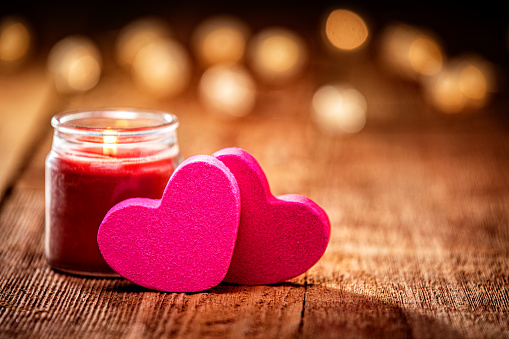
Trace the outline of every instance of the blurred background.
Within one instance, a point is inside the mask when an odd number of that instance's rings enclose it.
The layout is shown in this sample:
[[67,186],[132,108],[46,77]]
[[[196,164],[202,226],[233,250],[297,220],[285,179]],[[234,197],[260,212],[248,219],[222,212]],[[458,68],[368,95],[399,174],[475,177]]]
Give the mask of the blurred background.
[[[0,10],[0,119],[5,118],[21,100],[36,96],[26,84],[31,77],[50,87],[53,114],[57,109],[87,106],[142,106],[173,111],[178,115],[183,111],[195,111],[213,119],[274,119],[275,115],[309,120],[314,132],[335,137],[361,133],[367,129],[390,129],[400,125],[417,127],[430,121],[451,124],[451,119],[483,119],[488,115],[506,122],[509,38],[509,17],[500,2],[483,1],[470,5],[431,1],[418,4],[400,1],[280,1],[276,2],[192,1],[181,2],[145,0],[140,2],[112,1],[22,1],[3,3]],[[20,88],[14,95],[12,88],[16,83]]]
[[[326,85],[356,90],[369,102],[370,88],[357,88],[370,85],[365,78],[355,83],[363,67],[373,67],[375,71],[418,87],[425,103],[435,110],[447,113],[473,112],[487,106],[495,96],[504,96],[506,92],[509,40],[509,18],[501,3],[481,2],[470,5],[430,1],[418,5],[400,1],[375,2],[371,1],[306,1],[297,3],[289,1],[269,2],[199,1],[175,2],[145,1],[141,2],[109,1],[43,1],[22,1],[3,3],[0,10],[0,60],[2,75],[18,72],[31,63],[43,63],[53,77],[58,92],[67,95],[91,90],[117,66],[127,73],[138,88],[159,100],[169,100],[190,91],[195,91],[209,107],[228,106],[226,114],[248,115],[257,104],[256,92],[276,88],[283,89],[307,76],[313,77],[313,92]],[[225,103],[210,88],[217,88],[216,78],[225,74],[235,75],[230,91],[242,80],[242,87],[249,89],[238,103]],[[328,97],[326,87],[315,99],[314,110]],[[235,65],[234,69],[207,70],[223,64]],[[164,44],[154,44],[155,39]]]

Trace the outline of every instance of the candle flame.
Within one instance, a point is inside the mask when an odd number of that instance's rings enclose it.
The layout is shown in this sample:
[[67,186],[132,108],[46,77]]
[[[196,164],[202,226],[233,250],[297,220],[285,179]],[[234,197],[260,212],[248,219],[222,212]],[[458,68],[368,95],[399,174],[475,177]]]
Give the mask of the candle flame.
[[113,156],[117,154],[117,137],[113,135],[110,135],[110,133],[114,133],[114,131],[110,132],[109,131],[105,131],[105,135],[103,137],[103,154],[106,156]]

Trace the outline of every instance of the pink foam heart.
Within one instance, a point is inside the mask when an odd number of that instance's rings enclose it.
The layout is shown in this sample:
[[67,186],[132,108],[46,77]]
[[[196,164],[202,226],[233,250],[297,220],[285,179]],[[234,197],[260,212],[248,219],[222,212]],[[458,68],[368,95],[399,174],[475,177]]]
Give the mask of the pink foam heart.
[[328,244],[330,235],[330,223],[327,215],[323,209],[310,199],[304,196],[294,194],[275,197],[271,192],[265,174],[254,157],[246,151],[238,148],[227,148],[212,154],[223,162],[233,173],[239,186],[241,195],[241,213],[239,230],[232,260],[227,274],[224,280],[228,282],[252,285],[277,283],[293,278],[303,273],[313,266],[322,256]]
[[170,179],[161,199],[134,198],[123,201],[112,208],[106,215],[99,229],[97,239],[100,251],[108,264],[121,276],[137,284],[152,289],[170,292],[192,292],[201,291],[215,286],[221,282],[226,275],[232,256],[238,229],[240,213],[240,193],[235,178],[225,165],[214,157],[199,154],[184,161],[176,170]]

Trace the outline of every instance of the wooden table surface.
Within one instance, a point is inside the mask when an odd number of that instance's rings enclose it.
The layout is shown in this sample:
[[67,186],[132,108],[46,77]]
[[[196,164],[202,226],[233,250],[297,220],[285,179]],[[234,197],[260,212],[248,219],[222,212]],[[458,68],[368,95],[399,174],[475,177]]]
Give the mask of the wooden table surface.
[[[509,140],[506,101],[497,95],[488,107],[472,114],[444,115],[426,105],[419,87],[387,76],[372,62],[341,74],[341,80],[349,81],[365,95],[368,102],[368,123],[360,133],[347,137],[323,135],[309,119],[311,92],[329,75],[310,66],[301,79],[282,89],[260,88],[254,112],[242,119],[224,119],[208,111],[196,98],[194,82],[188,91],[176,99],[156,100],[144,95],[133,86],[126,72],[108,65],[98,86],[86,94],[60,96],[46,76],[43,63],[36,63],[13,74],[0,75],[1,168],[0,179],[0,338],[29,338],[50,337],[113,338],[170,337],[195,338],[327,338],[344,337],[431,338],[509,338]],[[44,160],[51,146],[52,131],[49,121],[52,115],[64,110],[101,106],[128,106],[157,108],[175,113],[181,122],[178,132],[183,158],[198,154],[210,154],[224,147],[239,146],[254,154],[265,171],[274,194],[297,193],[309,196],[324,208],[330,217],[333,232],[324,257],[306,273],[283,284],[255,286],[224,284],[200,293],[164,293],[143,289],[124,279],[86,278],[59,273],[48,266],[44,257]]]

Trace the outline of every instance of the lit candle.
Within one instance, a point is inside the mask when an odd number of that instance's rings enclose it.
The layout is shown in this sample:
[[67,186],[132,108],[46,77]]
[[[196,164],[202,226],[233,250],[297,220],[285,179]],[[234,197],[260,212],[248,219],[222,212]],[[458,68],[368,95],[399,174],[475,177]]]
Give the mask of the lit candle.
[[95,276],[115,275],[101,256],[96,240],[98,228],[107,211],[117,203],[130,197],[161,198],[164,189],[173,171],[180,161],[179,150],[176,137],[177,120],[175,116],[164,112],[111,109],[98,111],[81,111],[58,114],[51,120],[55,130],[52,148],[46,161],[46,256],[50,265],[56,269],[70,273]]
[[117,132],[114,130],[107,129],[104,133],[103,140],[103,154],[106,155],[116,155],[117,153],[117,138],[115,135]]

